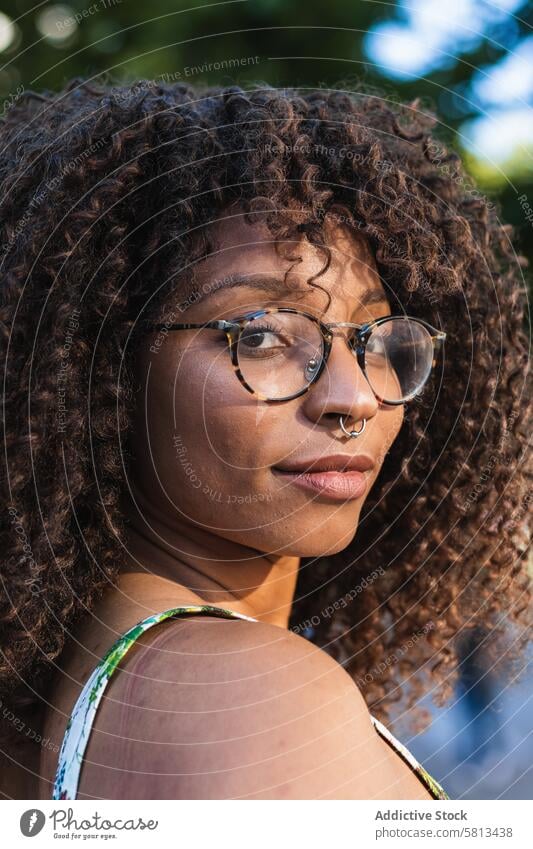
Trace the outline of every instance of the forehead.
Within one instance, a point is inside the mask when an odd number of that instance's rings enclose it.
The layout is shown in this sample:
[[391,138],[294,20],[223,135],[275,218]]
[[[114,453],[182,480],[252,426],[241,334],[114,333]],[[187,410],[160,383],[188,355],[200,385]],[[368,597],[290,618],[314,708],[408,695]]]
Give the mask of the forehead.
[[194,265],[193,275],[190,270],[183,275],[184,285],[178,288],[180,301],[191,304],[208,303],[213,306],[225,304],[228,298],[235,300],[236,287],[244,294],[253,288],[256,293],[262,290],[271,293],[274,300],[282,296],[299,300],[304,296],[307,302],[317,306],[326,306],[328,300],[345,303],[353,308],[360,301],[386,301],[387,297],[382,285],[371,249],[364,238],[346,226],[327,219],[319,237],[330,252],[330,263],[326,271],[309,284],[310,279],[324,269],[327,255],[324,250],[313,244],[302,234],[296,232],[285,239],[275,241],[266,224],[260,222],[248,223],[241,211],[233,209],[224,214],[210,227],[211,254]]

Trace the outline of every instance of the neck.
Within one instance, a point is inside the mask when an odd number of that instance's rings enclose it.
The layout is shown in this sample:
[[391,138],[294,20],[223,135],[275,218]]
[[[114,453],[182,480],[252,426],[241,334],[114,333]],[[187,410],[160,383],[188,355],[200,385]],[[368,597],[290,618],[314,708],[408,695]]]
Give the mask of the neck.
[[237,612],[287,629],[293,601],[300,560],[298,556],[265,554],[239,543],[214,534],[205,528],[184,523],[179,517],[169,525],[146,504],[141,502],[136,493],[138,509],[127,507],[128,525],[126,548],[126,562],[121,572],[142,572],[159,576],[173,582],[206,603],[230,608]]

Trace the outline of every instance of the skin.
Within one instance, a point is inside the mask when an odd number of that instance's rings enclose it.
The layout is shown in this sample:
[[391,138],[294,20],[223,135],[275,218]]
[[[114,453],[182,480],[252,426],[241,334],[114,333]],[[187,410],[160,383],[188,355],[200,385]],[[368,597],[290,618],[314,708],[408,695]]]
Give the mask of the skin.
[[[327,371],[308,393],[283,404],[260,403],[237,381],[224,346],[212,347],[216,332],[170,332],[154,354],[154,335],[148,336],[136,362],[139,388],[129,497],[124,501],[129,519],[126,562],[118,582],[80,625],[62,656],[44,723],[44,733],[59,747],[72,706],[95,663],[118,636],[146,615],[181,604],[206,602],[254,617],[257,623],[196,616],[166,622],[141,637],[111,679],[94,724],[81,775],[78,798],[334,798],[425,799],[432,798],[412,772],[373,728],[365,701],[354,682],[336,660],[287,628],[301,557],[342,551],[355,535],[364,498],[337,503],[280,482],[271,469],[284,461],[336,452],[372,454],[376,466],[368,473],[367,495],[402,424],[403,408],[380,406],[341,337],[334,340]],[[373,260],[365,244],[335,223],[325,227],[325,241],[333,249],[332,265],[317,281],[332,297],[307,285],[307,279],[323,267],[324,255],[305,240],[276,248],[267,230],[230,210],[215,226],[217,248],[197,266],[197,286],[253,269],[281,277],[290,268],[291,290],[281,297],[239,286],[229,290],[213,287],[208,298],[192,305],[174,321],[202,322],[269,305],[300,307],[328,321],[362,322],[391,312]],[[58,753],[43,750],[34,796],[49,799]],[[194,486],[178,459],[173,436],[178,432],[201,487]],[[338,416],[351,416],[350,425],[367,418],[365,434],[351,441],[340,430]],[[255,492],[268,496],[262,501],[228,503],[228,496]],[[361,297],[378,290],[383,302],[362,307]]]
[[[399,432],[404,408],[380,406],[343,338],[335,338],[326,371],[307,394],[280,404],[268,404],[255,398],[236,380],[228,354],[216,330],[170,332],[160,347],[154,347],[154,337],[148,338],[139,358],[140,385],[135,442],[135,478],[131,481],[129,561],[127,571],[146,570],[178,582],[212,603],[234,603],[236,611],[287,628],[301,556],[331,555],[345,548],[355,536],[363,503],[379,472],[384,456]],[[215,319],[229,319],[245,311],[266,306],[287,306],[302,309],[328,322],[343,321],[361,322],[390,314],[390,307],[373,259],[364,242],[339,225],[329,224],[324,235],[333,252],[331,267],[317,281],[322,289],[313,288],[306,281],[323,267],[325,255],[303,238],[278,250],[265,226],[247,224],[237,210],[232,210],[215,226],[215,250],[198,267],[197,291],[213,287],[207,296],[173,319],[200,323]],[[370,453],[376,467],[368,472],[366,496],[338,504],[293,486],[275,476],[271,467],[304,458],[337,453]],[[285,297],[240,286],[225,290],[212,284],[254,269],[287,280],[290,290]],[[367,418],[365,433],[355,441],[344,436],[338,423],[341,413],[355,423]],[[378,291],[382,302],[361,307],[364,294]],[[260,493],[264,500],[238,504],[237,497]],[[188,476],[180,457],[191,465],[195,477]],[[173,437],[180,437],[178,455]]]

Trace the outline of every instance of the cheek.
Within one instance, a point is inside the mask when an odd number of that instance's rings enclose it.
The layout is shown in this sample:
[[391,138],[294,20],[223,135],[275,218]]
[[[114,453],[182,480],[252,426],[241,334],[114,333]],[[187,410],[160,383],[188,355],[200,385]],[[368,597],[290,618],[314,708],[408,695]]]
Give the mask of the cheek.
[[148,405],[149,450],[163,488],[175,495],[185,483],[187,491],[236,493],[251,486],[261,467],[259,453],[264,412],[253,397],[238,381],[226,352],[224,356],[206,362],[199,356],[184,355],[177,366],[167,359],[152,365],[147,393]]
[[379,443],[377,446],[377,467],[381,467],[386,456],[396,439],[403,423],[404,415],[404,408],[400,406],[391,408],[382,408],[379,412],[377,418],[377,426],[379,437]]
[[201,362],[191,363],[191,368],[183,369],[177,374],[171,402],[172,420],[175,424],[174,430],[189,435],[191,445],[191,449],[202,455],[209,464],[230,461],[247,445],[244,436],[246,429],[246,422],[250,415],[249,408],[252,396],[238,383],[233,371],[233,367],[226,354],[224,360],[206,365]]

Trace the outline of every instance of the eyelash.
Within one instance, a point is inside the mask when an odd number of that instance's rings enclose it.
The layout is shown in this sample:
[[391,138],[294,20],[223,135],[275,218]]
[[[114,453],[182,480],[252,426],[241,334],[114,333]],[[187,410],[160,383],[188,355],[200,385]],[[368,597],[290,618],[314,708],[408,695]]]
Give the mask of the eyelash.
[[[259,325],[253,324],[253,330],[257,333],[265,333],[270,332],[279,334],[279,329],[267,323],[264,323]],[[219,341],[227,344],[227,339],[224,333],[220,335]]]
[[253,324],[253,330],[259,333],[270,332],[279,332],[279,327],[278,329],[268,324],[268,322],[259,325]]

